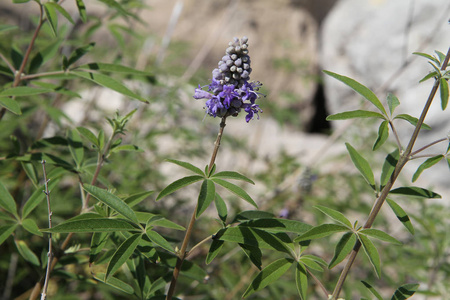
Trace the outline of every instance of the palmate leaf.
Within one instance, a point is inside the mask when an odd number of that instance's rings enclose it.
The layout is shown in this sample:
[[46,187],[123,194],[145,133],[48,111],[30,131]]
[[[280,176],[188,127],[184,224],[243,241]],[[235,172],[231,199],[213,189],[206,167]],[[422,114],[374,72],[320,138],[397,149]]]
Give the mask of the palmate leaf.
[[412,297],[417,290],[419,286],[419,284],[406,284],[401,286],[394,292],[394,293],[391,299],[392,300],[404,300],[409,298]]
[[305,266],[301,263],[299,261],[296,265],[295,276],[296,286],[301,300],[306,300],[306,294],[308,286],[307,273]]
[[390,191],[390,194],[406,195],[408,196],[421,197],[431,199],[438,199],[443,198],[438,194],[426,189],[418,187],[400,187]]
[[428,159],[420,165],[414,174],[412,178],[412,182],[415,182],[419,177],[424,170],[429,168],[436,164],[445,157],[443,156],[445,155],[438,155]]
[[376,273],[378,278],[382,277],[381,276],[380,262],[380,258],[378,252],[378,251],[370,239],[363,234],[358,234],[358,239],[359,239],[366,254]]
[[351,232],[346,232],[341,238],[335,248],[334,256],[330,262],[328,268],[331,269],[343,261],[352,250],[356,242],[356,238],[355,234]]
[[152,194],[155,192],[153,191],[146,191],[134,194],[133,194],[123,199],[123,201],[129,205],[131,207],[132,207],[138,204],[147,198]]
[[383,115],[386,115],[386,112],[383,106],[380,101],[374,93],[369,89],[363,85],[351,78],[327,71],[322,71],[327,75],[331,76],[347,85],[362,96],[369,101],[383,113]]
[[205,173],[199,168],[187,162],[171,159],[166,159],[167,161],[178,165],[193,172],[194,173],[201,176],[205,176]]
[[86,191],[92,195],[97,199],[107,205],[126,218],[135,223],[139,223],[137,217],[134,211],[121,199],[115,195],[110,193],[105,190],[92,185],[84,184],[83,187]]
[[379,113],[370,111],[362,110],[357,110],[353,111],[349,111],[335,114],[327,116],[326,120],[329,121],[339,120],[343,120],[355,118],[372,118],[370,117],[380,118],[384,120],[386,119],[386,117]]
[[212,177],[211,180],[225,188],[240,198],[244,200],[252,205],[257,208],[257,204],[254,201],[243,189],[236,185],[224,180],[217,178]]
[[19,103],[14,99],[10,97],[0,97],[0,105],[9,111],[17,115],[21,115],[22,113]]
[[439,60],[432,56],[426,53],[418,52],[413,52],[414,55],[422,56],[423,57],[433,62],[434,62],[439,65],[440,64]]
[[349,228],[347,226],[335,224],[323,224],[316,226],[300,236],[294,239],[294,242],[299,242],[314,239],[325,237],[334,233],[341,232],[349,231]]
[[29,219],[24,219],[22,220],[22,224],[23,228],[32,234],[43,237],[43,233],[39,231],[39,228],[37,224],[34,219],[28,218]]
[[373,151],[377,150],[379,147],[383,145],[388,138],[389,136],[389,122],[387,121],[383,121],[380,125],[379,127],[378,134],[377,138],[373,146]]
[[199,175],[192,175],[194,176],[190,176],[184,177],[170,184],[160,192],[156,199],[156,201],[158,201],[164,197],[171,194],[181,188],[199,181],[203,179],[204,179],[204,177]]
[[322,272],[324,271],[324,268],[321,266],[324,265],[328,265],[323,261],[319,258],[319,257],[311,255],[304,255],[300,258],[299,262],[302,262],[308,269],[317,271]]
[[290,267],[295,260],[283,258],[275,261],[270,264],[263,269],[255,278],[245,292],[242,297],[245,298],[258,291],[264,288],[275,281],[285,273]]
[[[416,126],[418,122],[418,119],[409,115],[405,114],[399,114],[394,117],[394,119],[401,119],[406,121],[410,123],[411,125]],[[428,125],[424,123],[421,125],[421,129],[430,130],[431,130],[431,127]]]
[[440,87],[439,85],[440,90],[441,106],[442,110],[445,110],[447,106],[449,98],[449,89],[448,82],[445,78],[441,78],[440,81]]
[[352,160],[357,169],[358,169],[367,182],[372,188],[372,189],[376,190],[374,176],[369,164],[366,159],[359,154],[349,143],[346,143],[346,146]]
[[415,232],[415,231],[413,226],[408,215],[406,213],[397,203],[392,200],[387,198],[386,200],[388,204],[391,208],[394,213],[397,217],[398,219],[413,236]]
[[111,259],[108,265],[106,275],[105,277],[107,281],[109,276],[114,274],[125,262],[133,253],[135,249],[139,243],[142,237],[142,233],[136,233],[124,241],[117,249]]
[[384,241],[395,244],[400,245],[402,245],[402,243],[393,237],[386,233],[380,230],[371,228],[366,228],[368,229],[363,229],[359,230],[359,233],[362,234]]
[[350,221],[341,213],[337,211],[323,206],[318,205],[314,206],[314,207],[334,220],[340,223],[345,226],[347,226],[350,230],[352,227],[352,225]]
[[231,171],[221,171],[223,172],[214,173],[216,174],[212,175],[212,178],[231,179],[240,180],[253,184],[255,184],[252,180],[241,174],[237,172]]
[[197,204],[196,217],[197,218],[206,210],[213,201],[215,197],[216,194],[215,189],[215,185],[213,181],[208,179],[205,179],[202,184],[201,186]]
[[44,232],[61,233],[67,233],[98,232],[105,232],[128,231],[140,231],[142,230],[124,220],[119,219],[99,218],[93,219],[81,219],[73,221],[69,220],[51,228],[52,229],[40,229]]

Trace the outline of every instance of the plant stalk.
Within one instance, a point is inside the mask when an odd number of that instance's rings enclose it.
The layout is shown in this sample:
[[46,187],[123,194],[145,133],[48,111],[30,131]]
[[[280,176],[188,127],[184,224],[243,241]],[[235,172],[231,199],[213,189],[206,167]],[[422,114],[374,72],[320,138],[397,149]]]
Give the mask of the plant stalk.
[[[181,248],[179,252],[176,265],[174,269],[172,279],[167,293],[166,300],[171,300],[173,296],[181,268],[184,261],[188,255],[186,251],[194,225],[196,218],[197,205],[196,206],[191,217]],[[226,125],[225,120],[226,122],[226,116],[221,119],[219,132],[216,140],[214,144],[214,148],[208,168],[208,174],[205,174],[208,176],[212,169],[216,159],[224,129]]]
[[[48,252],[47,256],[48,256],[47,266],[44,285],[43,290],[41,296],[41,300],[45,300],[46,299],[49,280],[51,269],[51,264],[53,256],[52,249],[52,233],[48,233],[49,241]],[[52,213],[50,199],[50,195],[49,197],[50,192],[48,188],[48,184],[49,180],[47,176],[45,165],[46,161],[44,160],[40,163],[42,163],[43,169],[43,173],[45,185],[45,190],[44,192],[46,196],[48,211],[48,217],[49,229],[53,228],[52,227]]]
[[[380,196],[377,199],[370,213],[366,222],[363,227],[366,228],[370,228],[379,212],[391,189],[402,169],[411,157],[412,149],[416,141],[421,128],[433,100],[437,92],[439,86],[440,80],[435,80],[431,91],[411,138],[407,147],[401,155],[393,172],[388,182],[381,192]],[[339,296],[346,278],[357,255],[361,247],[361,244],[358,239],[339,278],[335,288],[331,297],[331,300],[336,300]],[[450,48],[449,48],[445,59],[440,70],[445,70],[450,58]]]

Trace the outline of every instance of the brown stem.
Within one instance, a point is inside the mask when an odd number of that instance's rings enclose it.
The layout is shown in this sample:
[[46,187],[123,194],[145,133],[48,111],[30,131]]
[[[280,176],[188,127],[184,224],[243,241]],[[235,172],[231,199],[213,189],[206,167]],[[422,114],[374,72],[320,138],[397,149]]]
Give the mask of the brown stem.
[[[190,253],[187,253],[186,251],[194,225],[196,218],[197,205],[196,206],[191,217],[181,248],[179,252],[176,265],[174,269],[172,278],[166,298],[166,300],[171,300],[175,291],[177,280],[183,263],[186,258]],[[221,121],[220,126],[219,132],[216,140],[214,144],[214,149],[211,158],[208,170],[208,173],[210,173],[215,162],[216,157],[220,146],[220,143],[226,123],[225,122],[227,117],[223,117]]]
[[426,149],[434,145],[444,141],[449,140],[449,138],[444,138],[437,140],[411,153],[410,156],[412,157]]
[[[395,181],[403,168],[410,158],[413,147],[416,141],[422,125],[436,93],[438,89],[440,81],[436,79],[426,103],[407,147],[400,157],[394,170],[388,182],[381,192],[374,205],[364,226],[364,228],[369,228],[371,227]],[[355,259],[361,247],[361,243],[357,241],[340,276],[332,295],[331,300],[336,300],[339,296],[346,278]],[[446,67],[450,58],[450,48],[449,48],[445,59],[440,70],[445,70]]]

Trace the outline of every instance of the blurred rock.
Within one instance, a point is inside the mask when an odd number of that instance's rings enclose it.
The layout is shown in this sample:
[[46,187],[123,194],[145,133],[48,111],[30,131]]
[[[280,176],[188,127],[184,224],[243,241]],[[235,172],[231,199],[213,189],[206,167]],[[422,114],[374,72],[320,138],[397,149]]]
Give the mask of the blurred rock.
[[[399,99],[402,105],[397,108],[396,113],[405,113],[419,117],[432,86],[433,79],[419,85],[419,80],[432,69],[425,59],[419,57],[415,58],[412,52],[425,52],[431,54],[436,50],[446,53],[449,46],[450,36],[450,27],[448,23],[450,4],[448,0],[429,1],[425,0],[412,1],[406,0],[391,1],[355,0],[341,0],[333,8],[325,20],[321,33],[321,46],[320,65],[324,69],[353,78],[375,91],[380,100],[385,103],[387,92],[393,92]],[[328,110],[331,114],[361,108],[361,97],[345,85],[331,77],[325,75],[324,79]],[[450,122],[448,111],[442,112],[438,93],[426,119],[426,123],[433,127],[432,131],[421,133],[415,148],[416,149],[435,140],[446,137],[450,129]],[[439,182],[446,185],[450,182],[447,165],[442,162],[434,172],[424,172],[423,177],[428,177],[428,182]],[[397,128],[403,145],[407,144],[413,129],[409,124],[403,121],[397,121]],[[446,147],[432,148],[431,153],[442,153]],[[334,126],[342,126],[343,122],[335,122]],[[416,167],[419,161],[411,163]],[[411,60],[408,66],[403,65]]]

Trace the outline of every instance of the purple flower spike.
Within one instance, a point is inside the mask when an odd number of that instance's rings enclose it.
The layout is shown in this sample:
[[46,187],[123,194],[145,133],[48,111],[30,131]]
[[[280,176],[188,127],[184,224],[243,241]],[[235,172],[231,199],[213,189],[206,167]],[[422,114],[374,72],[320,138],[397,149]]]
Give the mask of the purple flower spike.
[[241,39],[236,38],[227,45],[226,53],[218,64],[217,68],[213,70],[211,84],[208,85],[208,91],[203,90],[204,87],[195,88],[194,99],[207,99],[205,106],[207,114],[213,117],[218,117],[237,116],[242,109],[247,113],[245,118],[247,123],[253,119],[256,114],[259,120],[259,113],[263,112],[255,102],[258,98],[265,95],[258,92],[259,88],[263,85],[259,82],[250,82],[250,74],[252,70],[250,66],[250,58],[248,54],[248,38],[244,37]]

